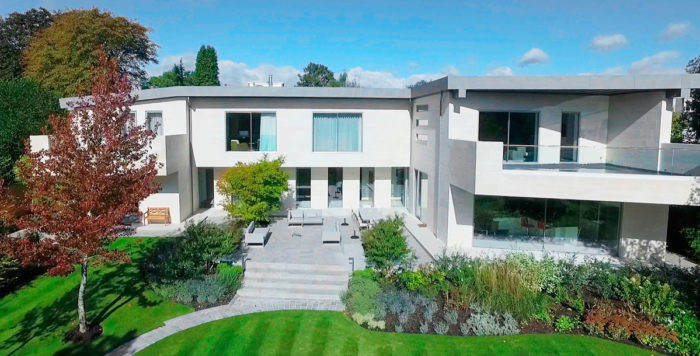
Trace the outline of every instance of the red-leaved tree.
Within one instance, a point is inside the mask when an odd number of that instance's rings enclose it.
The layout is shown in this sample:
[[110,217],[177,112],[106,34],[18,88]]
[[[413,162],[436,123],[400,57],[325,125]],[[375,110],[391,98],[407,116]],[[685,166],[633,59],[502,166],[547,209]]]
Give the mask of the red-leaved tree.
[[81,266],[81,279],[77,301],[80,333],[86,333],[87,327],[84,299],[89,264],[110,261],[126,261],[125,254],[108,250],[109,244],[116,238],[120,221],[129,213],[134,211],[139,202],[159,189],[155,178],[157,171],[156,156],[149,151],[154,134],[143,126],[132,125],[129,109],[133,101],[129,80],[118,72],[117,63],[102,55],[99,68],[95,73],[91,96],[82,98],[72,103],[73,109],[67,117],[54,116],[50,118],[51,130],[49,149],[32,153],[27,147],[28,160],[21,161],[17,169],[20,181],[26,185],[25,204],[30,213],[13,222],[28,233],[18,238],[3,237],[2,249],[26,265],[32,264],[46,267],[50,276],[70,274],[77,264]]

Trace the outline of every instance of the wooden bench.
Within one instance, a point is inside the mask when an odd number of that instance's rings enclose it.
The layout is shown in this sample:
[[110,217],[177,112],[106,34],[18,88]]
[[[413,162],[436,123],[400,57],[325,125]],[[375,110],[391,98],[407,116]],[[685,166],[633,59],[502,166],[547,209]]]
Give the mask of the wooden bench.
[[167,224],[171,223],[171,218],[169,208],[165,207],[155,208],[151,208],[149,207],[144,217],[145,221],[149,223],[158,223]]

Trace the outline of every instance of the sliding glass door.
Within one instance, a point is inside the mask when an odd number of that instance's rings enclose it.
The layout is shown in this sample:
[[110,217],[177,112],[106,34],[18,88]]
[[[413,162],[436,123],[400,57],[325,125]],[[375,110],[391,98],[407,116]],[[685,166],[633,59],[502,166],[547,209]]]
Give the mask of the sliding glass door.
[[373,207],[374,197],[374,168],[360,168],[360,207]]
[[343,168],[328,168],[328,208],[342,208],[343,194]]

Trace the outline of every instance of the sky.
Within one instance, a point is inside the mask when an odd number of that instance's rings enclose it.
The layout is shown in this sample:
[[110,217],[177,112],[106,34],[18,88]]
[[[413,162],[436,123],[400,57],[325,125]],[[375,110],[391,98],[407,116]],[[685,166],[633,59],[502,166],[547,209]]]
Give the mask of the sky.
[[300,71],[310,62],[325,64],[336,73],[345,71],[363,87],[403,87],[421,80],[429,80],[448,75],[597,75],[681,73],[689,60],[700,55],[700,0],[628,0],[436,1],[310,1],[120,0],[105,1],[89,0],[0,0],[0,13],[3,17],[12,12],[40,6],[53,10],[96,7],[134,20],[151,29],[150,37],[158,46],[159,63],[147,66],[150,75],[159,75],[181,59],[186,67],[193,69],[197,51],[202,44],[213,45],[218,52],[221,82],[226,85],[241,86],[251,81],[265,82],[271,73],[274,81],[293,86]]

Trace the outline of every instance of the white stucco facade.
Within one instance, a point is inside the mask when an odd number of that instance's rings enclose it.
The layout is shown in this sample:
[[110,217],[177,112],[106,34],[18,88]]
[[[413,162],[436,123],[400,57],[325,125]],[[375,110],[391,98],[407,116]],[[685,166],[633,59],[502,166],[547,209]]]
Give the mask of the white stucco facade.
[[[255,162],[267,154],[270,158],[283,157],[290,190],[282,198],[283,209],[309,208],[348,212],[362,207],[389,208],[404,200],[408,212],[416,216],[447,250],[463,251],[471,249],[486,236],[498,247],[499,239],[510,240],[514,228],[503,228],[507,223],[528,227],[527,235],[544,236],[541,249],[548,249],[547,241],[559,241],[565,235],[574,242],[569,245],[575,252],[598,253],[587,241],[575,243],[578,237],[595,225],[562,226],[550,209],[541,219],[489,216],[484,220],[483,196],[506,201],[527,199],[553,207],[575,201],[576,206],[599,206],[597,232],[615,238],[614,254],[627,258],[660,258],[664,252],[669,205],[699,204],[700,149],[670,143],[673,101],[690,88],[700,87],[700,75],[675,76],[567,77],[446,77],[414,89],[177,87],[141,91],[133,110],[138,123],[144,123],[149,112],[162,113],[164,130],[152,145],[162,164],[158,177],[163,189],[142,202],[139,208],[169,207],[174,221],[182,221],[202,206],[220,205],[225,199],[213,188],[225,170],[240,162]],[[314,116],[318,114],[360,115],[360,147],[352,152],[317,152],[314,148]],[[274,151],[233,150],[227,114],[246,114],[261,113],[275,114]],[[494,126],[505,131],[503,140],[482,140],[484,113],[507,113],[507,123]],[[536,122],[523,137],[522,124],[510,113],[527,113]],[[405,196],[397,197],[397,177],[403,177],[405,171]],[[49,144],[33,137],[32,144],[39,148]],[[527,144],[510,140],[515,136],[527,138]],[[520,160],[511,160],[511,149]],[[565,143],[573,133],[576,139]]]

